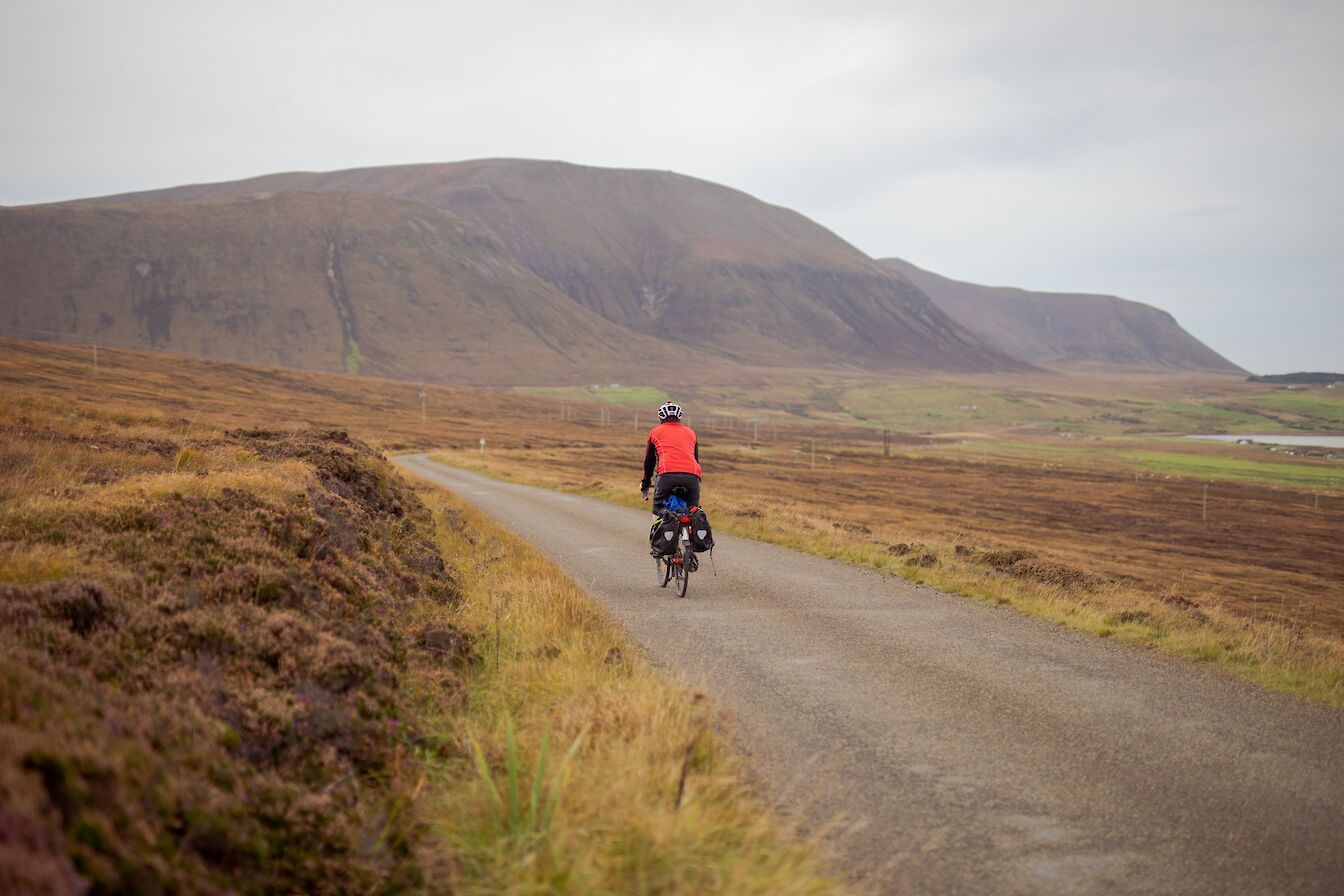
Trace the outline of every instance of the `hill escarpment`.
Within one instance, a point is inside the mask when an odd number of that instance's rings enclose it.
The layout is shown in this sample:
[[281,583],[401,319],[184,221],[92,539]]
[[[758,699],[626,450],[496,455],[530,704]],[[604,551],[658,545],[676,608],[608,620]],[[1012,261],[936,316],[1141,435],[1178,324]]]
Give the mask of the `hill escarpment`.
[[912,283],[889,272],[840,238],[798,213],[762,202],[738,191],[670,172],[592,168],[556,162],[488,160],[317,173],[280,174],[229,183],[190,186],[86,201],[79,205],[194,204],[214,199],[254,197],[262,201],[281,191],[376,195],[414,203],[451,215],[505,258],[571,300],[577,317],[587,312],[634,335],[675,340],[726,360],[769,365],[859,366],[879,370],[1016,370],[1026,365],[990,347],[948,318]]
[[158,349],[199,356],[316,370],[378,375],[395,378],[493,384],[535,383],[580,378],[599,368],[616,375],[636,372],[645,360],[670,364],[682,355],[661,342],[632,333],[579,306],[504,254],[499,246],[445,211],[374,194],[281,193],[264,197],[116,206],[59,205],[0,210],[0,326],[15,335]]
[[940,308],[966,328],[1002,351],[1035,363],[1082,361],[1130,367],[1175,369],[1235,373],[1245,372],[1185,331],[1169,313],[1145,304],[1108,295],[1035,292],[1016,288],[983,286],[950,279],[920,268],[900,258],[883,259],[883,265],[919,286]]

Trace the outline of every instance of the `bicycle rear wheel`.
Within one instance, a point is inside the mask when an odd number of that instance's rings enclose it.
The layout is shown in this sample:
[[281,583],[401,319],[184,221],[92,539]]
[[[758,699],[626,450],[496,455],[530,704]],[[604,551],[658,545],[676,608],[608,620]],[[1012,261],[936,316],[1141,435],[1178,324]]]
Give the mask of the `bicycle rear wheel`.
[[677,581],[676,592],[679,598],[685,597],[688,587],[691,568],[687,558],[690,552],[684,544],[679,546],[676,554],[675,573]]
[[672,565],[663,558],[655,557],[655,568],[656,580],[660,587],[666,587],[673,575]]

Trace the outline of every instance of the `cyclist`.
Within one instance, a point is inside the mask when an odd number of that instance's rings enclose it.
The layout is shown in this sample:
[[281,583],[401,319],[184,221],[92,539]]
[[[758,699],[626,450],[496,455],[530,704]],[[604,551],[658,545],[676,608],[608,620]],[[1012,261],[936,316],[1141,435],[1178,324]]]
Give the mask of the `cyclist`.
[[676,489],[684,489],[684,499],[689,506],[699,505],[702,469],[698,461],[698,441],[694,431],[680,421],[684,413],[677,403],[667,402],[658,409],[659,424],[650,431],[646,446],[643,476],[640,487],[643,499],[648,501],[651,485],[653,489],[653,511],[655,515],[660,513],[667,497]]

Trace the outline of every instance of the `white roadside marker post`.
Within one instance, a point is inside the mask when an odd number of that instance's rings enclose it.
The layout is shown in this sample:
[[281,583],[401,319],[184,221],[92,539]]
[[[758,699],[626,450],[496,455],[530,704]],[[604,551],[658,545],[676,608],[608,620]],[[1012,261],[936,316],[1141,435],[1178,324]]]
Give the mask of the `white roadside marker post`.
[[485,456],[486,439],[482,437],[479,441],[480,450],[480,454],[482,458]]
[[421,389],[418,394],[421,403],[422,419],[422,426],[426,425],[427,421],[427,394],[425,390]]

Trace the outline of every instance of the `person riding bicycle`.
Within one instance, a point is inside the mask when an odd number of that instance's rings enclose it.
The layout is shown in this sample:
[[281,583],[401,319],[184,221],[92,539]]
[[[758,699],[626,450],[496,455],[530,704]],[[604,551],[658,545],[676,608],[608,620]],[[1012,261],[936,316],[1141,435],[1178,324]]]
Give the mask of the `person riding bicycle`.
[[640,486],[642,497],[648,501],[650,488],[653,487],[653,511],[656,516],[661,512],[667,497],[677,490],[689,506],[699,505],[702,470],[698,460],[698,441],[695,432],[681,421],[683,410],[677,403],[667,402],[658,409],[658,417],[661,422],[650,431],[646,446],[643,476]]

